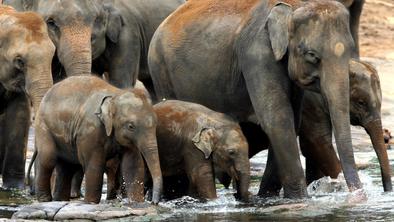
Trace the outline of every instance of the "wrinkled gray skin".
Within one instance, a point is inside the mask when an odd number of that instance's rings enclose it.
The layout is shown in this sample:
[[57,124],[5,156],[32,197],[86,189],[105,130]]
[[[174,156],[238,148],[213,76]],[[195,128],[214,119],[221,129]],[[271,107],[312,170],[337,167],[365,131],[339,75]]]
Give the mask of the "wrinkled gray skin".
[[53,200],[68,200],[70,196],[71,180],[79,164],[83,167],[86,179],[86,187],[85,202],[99,203],[101,197],[101,192],[106,161],[118,154],[122,155],[121,167],[126,186],[127,194],[131,201],[144,201],[143,187],[144,173],[144,157],[153,179],[153,203],[158,203],[162,188],[162,179],[157,148],[156,133],[156,117],[150,104],[145,96],[136,89],[128,91],[119,89],[96,77],[90,76],[69,77],[52,87],[44,98],[37,115],[36,126],[36,139],[37,155],[36,194],[39,201],[51,201],[50,178],[55,167],[57,172],[56,183],[63,187],[55,191]]
[[20,10],[33,10],[42,15],[48,25],[50,36],[57,49],[57,56],[54,60],[54,79],[59,80],[64,78],[63,66],[67,76],[95,73],[101,75],[107,71],[109,75],[109,82],[117,87],[122,88],[133,86],[139,74],[143,80],[148,78],[147,59],[148,48],[152,35],[161,22],[184,1],[179,0],[56,0],[5,0],[3,4],[9,4],[16,7]]
[[[158,118],[157,133],[157,138],[159,146],[159,151],[160,163],[163,175],[164,186],[164,194],[166,199],[171,199],[184,195],[188,195],[206,199],[212,199],[217,198],[214,174],[214,165],[235,179],[237,193],[234,195],[239,199],[245,201],[249,199],[250,167],[248,153],[248,145],[239,125],[230,118],[224,114],[213,111],[201,105],[192,103],[174,100],[168,100],[154,105],[154,110]],[[179,179],[184,176],[187,176],[187,181],[181,184],[177,184]],[[184,189],[188,187],[188,190],[184,194],[177,186]]]
[[[378,158],[381,170],[382,182],[384,191],[392,191],[391,171],[382,133],[381,112],[381,100],[382,102],[380,83],[377,71],[368,63],[351,59],[349,63],[350,67],[350,114],[351,124],[357,126],[362,126],[370,136],[371,141]],[[324,176],[329,176],[336,179],[342,169],[332,144],[332,128],[329,111],[320,94],[306,91],[304,97],[301,126],[299,132],[299,137],[301,150],[306,159],[306,176],[307,184]],[[276,172],[278,167],[272,159],[272,152],[269,152],[268,162],[263,177],[264,187],[272,193],[278,194],[282,186]],[[215,170],[215,174],[221,183],[228,187],[231,181],[230,177],[220,170]],[[259,149],[250,149],[249,154],[250,158],[262,150],[268,148],[268,141],[267,144],[254,147]],[[252,141],[258,138],[264,138],[264,135],[254,135],[254,138],[247,138]]]
[[24,183],[27,137],[30,124],[30,106],[33,105],[33,110],[37,110],[42,98],[47,91],[53,84],[51,70],[51,63],[55,48],[48,35],[46,25],[42,19],[38,14],[30,12],[23,13],[17,12],[11,7],[0,5],[0,117],[0,171],[2,175],[3,184],[3,188],[13,188],[24,189]]
[[[278,1],[246,1],[240,2],[233,0],[223,2],[218,0],[205,1],[191,0],[186,3],[168,17],[157,30],[151,42],[148,60],[154,85],[159,98],[178,99],[202,104],[216,111],[223,112],[232,116],[240,122],[251,122],[258,123],[271,142],[276,161],[282,164],[279,170],[280,180],[284,187],[284,197],[298,198],[307,196],[305,179],[298,153],[296,138],[296,129],[299,122],[302,94],[301,88],[320,92],[328,105],[343,170],[350,191],[362,188],[355,165],[350,132],[349,103],[349,67],[348,62],[354,49],[354,44],[349,27],[349,15],[347,9],[340,3],[333,1],[313,1],[303,2],[293,1],[289,4]],[[265,195],[266,190],[260,188],[259,195]],[[209,8],[209,13],[204,9]]]

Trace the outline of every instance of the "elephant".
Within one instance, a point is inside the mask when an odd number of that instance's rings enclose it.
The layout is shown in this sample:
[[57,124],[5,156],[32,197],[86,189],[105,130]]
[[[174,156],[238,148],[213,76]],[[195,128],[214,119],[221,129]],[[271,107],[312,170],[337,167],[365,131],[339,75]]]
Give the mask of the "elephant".
[[[362,191],[356,193],[365,197],[355,164],[350,131],[349,106],[349,67],[348,63],[355,46],[349,27],[349,13],[342,3],[334,1],[263,0],[229,1],[211,0],[202,1],[190,0],[173,12],[157,29],[152,39],[148,55],[148,63],[155,90],[159,99],[176,99],[198,103],[216,111],[226,113],[241,122],[258,124],[269,139],[277,162],[281,163],[279,170],[280,180],[284,187],[284,198],[301,198],[307,196],[305,176],[299,158],[296,131],[299,126],[303,91],[312,90],[321,93],[328,106],[343,171],[350,191]],[[266,192],[260,189],[259,196]],[[248,139],[249,147],[253,145]]]
[[[382,180],[384,191],[392,191],[391,170],[382,132],[381,109],[382,95],[380,85],[379,76],[373,66],[366,62],[351,60],[350,63],[350,120],[352,125],[363,127],[369,135],[380,164]],[[299,133],[299,138],[301,150],[306,159],[306,179],[308,184],[324,176],[329,176],[336,179],[342,169],[332,144],[332,126],[327,107],[324,103],[321,95],[311,92],[305,93],[301,125]]]
[[[156,104],[153,107],[157,117],[157,137],[160,161],[163,177],[163,184],[164,196],[168,199],[185,195],[193,196],[203,199],[213,199],[217,198],[213,165],[227,172],[236,182],[236,198],[245,201],[249,200],[250,166],[248,155],[248,145],[239,125],[231,118],[224,114],[216,112],[201,105],[188,102],[173,100],[167,100]],[[185,182],[178,183],[178,180]],[[181,179],[186,177],[186,181]]]
[[[382,98],[379,77],[375,68],[367,62],[351,59],[349,62],[350,69],[349,74],[350,94],[350,116],[351,124],[355,126],[362,126],[370,136],[375,151],[378,157],[381,170],[382,180],[384,191],[392,191],[391,170],[382,132],[381,113],[381,106]],[[302,153],[306,159],[306,180],[308,184],[324,176],[329,176],[332,178],[337,178],[342,169],[332,144],[332,126],[328,108],[320,94],[313,92],[307,91],[304,95],[301,126],[299,130],[299,136],[300,146]],[[278,176],[275,172],[278,166],[272,159],[272,153],[269,152],[268,162],[263,176],[264,186],[269,192],[278,194],[282,186],[281,185]],[[222,171],[216,170],[215,174],[221,183],[227,187],[231,184],[231,179],[227,174]],[[258,149],[250,149],[249,156],[250,158],[264,149],[268,149],[269,145],[268,140],[264,146],[253,146]],[[266,135],[255,135],[264,139]]]
[[144,159],[153,178],[153,194],[152,203],[157,204],[160,198],[162,187],[162,178],[157,147],[156,132],[156,116],[151,105],[143,94],[139,93],[138,89],[123,90],[115,87],[100,78],[92,76],[74,76],[66,79],[54,85],[45,96],[38,111],[35,124],[36,130],[35,138],[37,151],[35,188],[38,201],[52,201],[50,178],[55,167],[57,175],[55,183],[60,187],[54,191],[53,200],[68,200],[70,196],[71,180],[78,167],[82,166],[86,179],[86,190],[84,200],[86,202],[98,203],[101,198],[101,192],[106,161],[121,154],[121,171],[125,181],[127,193],[129,200],[140,202],[144,200]]
[[143,80],[149,81],[149,77],[147,65],[147,53],[152,35],[161,22],[173,11],[185,1],[182,0],[76,0],[4,0],[4,4],[14,5],[21,10],[34,10],[43,16],[48,25],[50,36],[57,49],[54,61],[54,79],[58,81],[64,78],[64,74],[68,76],[81,75],[95,73],[101,76],[104,72],[108,72],[109,82],[119,88],[133,87],[139,74]]
[[46,25],[42,18],[38,14],[31,12],[27,12],[21,13],[8,6],[0,5],[0,101],[1,105],[0,112],[0,171],[2,175],[3,183],[2,187],[8,189],[24,189],[25,168],[27,141],[27,137],[31,119],[30,108],[33,104],[33,111],[37,110],[42,98],[48,89],[53,85],[51,69],[51,62],[55,51],[55,47],[49,37]]

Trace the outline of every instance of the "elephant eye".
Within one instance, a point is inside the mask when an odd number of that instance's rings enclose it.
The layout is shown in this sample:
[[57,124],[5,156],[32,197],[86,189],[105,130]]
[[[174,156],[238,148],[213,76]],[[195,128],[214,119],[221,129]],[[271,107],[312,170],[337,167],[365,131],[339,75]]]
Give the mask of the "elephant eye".
[[126,126],[129,131],[134,131],[135,129],[135,125],[132,123],[127,123],[127,126]]
[[319,63],[320,59],[316,52],[312,51],[314,50],[309,50],[304,53],[305,60],[309,63],[314,64],[315,64]]
[[21,70],[23,70],[25,65],[25,63],[24,59],[20,56],[19,55],[15,57],[13,62],[16,69]]
[[360,100],[357,102],[359,106],[364,106],[367,104],[362,100]]
[[54,19],[52,18],[48,18],[46,21],[48,28],[52,29],[56,29],[58,27]]
[[235,153],[235,150],[231,149],[229,150],[228,151],[229,155],[232,155],[230,156],[235,155],[236,151]]

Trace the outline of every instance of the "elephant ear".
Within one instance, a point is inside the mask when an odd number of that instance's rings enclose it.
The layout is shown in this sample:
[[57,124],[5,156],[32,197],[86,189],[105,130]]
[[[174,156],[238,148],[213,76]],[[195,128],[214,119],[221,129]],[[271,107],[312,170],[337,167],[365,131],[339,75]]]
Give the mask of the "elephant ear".
[[114,112],[112,104],[112,96],[104,96],[100,101],[99,106],[96,110],[95,114],[96,114],[102,123],[104,124],[106,132],[106,135],[109,136],[111,135],[113,127],[113,120]]
[[276,60],[277,61],[281,60],[285,54],[286,54],[289,40],[289,24],[292,12],[291,6],[284,3],[279,3],[273,7],[268,17],[267,23],[267,27],[271,44],[272,49]]
[[123,26],[123,23],[121,15],[119,11],[113,7],[111,3],[106,3],[105,2],[104,7],[108,13],[107,22],[107,26],[106,35],[109,39],[111,42],[116,43],[118,42],[122,26]]
[[210,128],[203,128],[199,130],[198,131],[192,139],[193,144],[201,151],[202,151],[206,159],[208,159],[212,152],[214,147],[214,136],[215,134],[214,129]]

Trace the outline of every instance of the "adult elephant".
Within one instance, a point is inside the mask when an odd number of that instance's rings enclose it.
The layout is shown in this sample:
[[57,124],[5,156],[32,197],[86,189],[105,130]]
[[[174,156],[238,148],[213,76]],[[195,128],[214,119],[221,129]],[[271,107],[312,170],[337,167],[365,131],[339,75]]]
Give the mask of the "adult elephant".
[[57,49],[54,65],[55,81],[64,78],[64,69],[67,76],[95,73],[101,75],[108,71],[108,81],[119,88],[133,87],[139,74],[144,78],[148,76],[147,61],[148,48],[152,35],[161,22],[183,2],[183,0],[98,0],[4,0],[5,4],[15,5],[21,10],[33,10],[42,15],[48,25],[50,36]]
[[226,1],[214,0],[201,1],[197,0],[190,0],[169,16],[158,28],[151,42],[148,60],[154,85],[159,98],[174,98],[199,103],[217,111],[227,113],[241,122],[252,121],[259,124],[268,137],[277,161],[282,164],[279,170],[280,180],[284,186],[284,197],[297,198],[307,196],[305,179],[298,153],[295,128],[298,124],[303,93],[301,88],[320,92],[328,105],[342,166],[349,189],[353,191],[362,188],[356,169],[352,147],[349,114],[349,67],[348,63],[354,44],[349,27],[349,13],[342,4],[334,1],[300,1],[250,0],[242,1],[230,0]]
[[55,48],[48,35],[46,25],[42,18],[38,14],[30,12],[23,13],[19,13],[10,7],[0,5],[0,101],[1,105],[0,112],[0,157],[1,171],[3,182],[3,188],[16,188],[20,189],[24,188],[24,182],[27,138],[30,121],[30,106],[32,102],[33,110],[37,110],[41,100],[44,95],[53,83],[51,73],[51,63]]
[[[379,78],[378,74],[374,67],[365,62],[351,59],[349,63],[350,65],[350,119],[352,125],[363,127],[369,135],[378,158],[381,170],[382,182],[384,191],[392,191],[391,171],[382,133],[381,110],[381,103],[382,99]],[[342,169],[332,144],[332,126],[328,108],[325,103],[321,95],[314,92],[306,91],[304,97],[301,126],[299,130],[299,137],[301,150],[306,159],[306,176],[307,184],[324,176],[329,176],[336,179]],[[264,189],[270,193],[278,194],[282,186],[276,172],[278,166],[274,163],[271,152],[269,151],[267,165],[262,180]],[[254,143],[253,149],[250,150],[249,155],[250,158],[262,150],[269,148],[269,141],[262,142],[257,139],[266,138],[263,132],[256,133],[258,126],[246,126],[244,123],[243,129],[249,132],[253,129],[255,134],[248,133],[248,141]],[[227,188],[231,182],[231,178],[221,171],[215,169],[215,175]]]
[[[369,63],[351,60],[350,65],[350,120],[352,125],[363,127],[369,135],[380,164],[382,180],[384,191],[392,191],[391,170],[382,132],[381,109],[382,98],[379,78],[377,72]],[[306,179],[308,184],[324,176],[329,176],[335,179],[341,171],[341,167],[332,144],[332,127],[327,107],[324,102],[320,94],[308,92],[305,96],[303,115],[300,131],[300,146],[303,154],[306,158]]]

